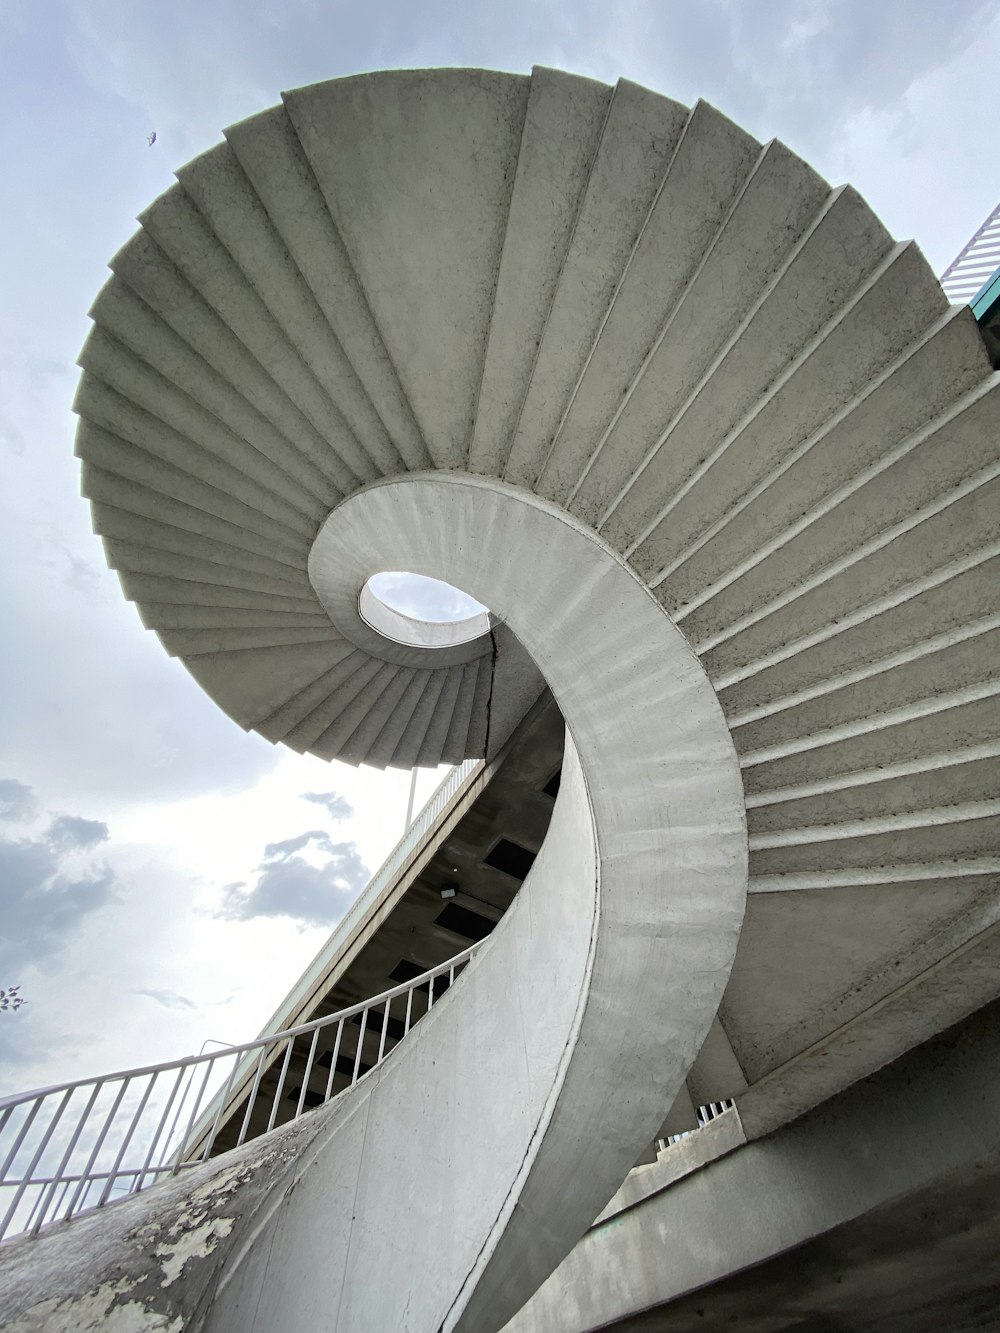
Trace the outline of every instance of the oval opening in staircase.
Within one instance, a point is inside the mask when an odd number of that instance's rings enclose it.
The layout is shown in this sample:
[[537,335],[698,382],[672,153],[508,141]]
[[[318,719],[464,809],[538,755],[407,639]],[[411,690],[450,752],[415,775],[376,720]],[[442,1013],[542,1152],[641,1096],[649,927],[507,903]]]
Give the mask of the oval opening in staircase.
[[489,610],[467,594],[443,581],[405,571],[382,571],[370,577],[362,589],[359,599],[359,614],[369,626],[392,641],[418,647],[443,648],[467,642],[488,633],[490,629]]

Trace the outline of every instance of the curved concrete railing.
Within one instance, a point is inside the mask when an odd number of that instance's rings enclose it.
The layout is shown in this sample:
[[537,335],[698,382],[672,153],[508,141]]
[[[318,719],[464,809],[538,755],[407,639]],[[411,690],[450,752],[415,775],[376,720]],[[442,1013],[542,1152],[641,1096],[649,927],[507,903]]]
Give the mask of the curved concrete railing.
[[[447,1006],[343,1111],[312,1166],[228,1284],[210,1327],[233,1329],[247,1289],[263,1290],[259,1327],[290,1327],[267,1295],[278,1270],[297,1285],[315,1281],[314,1201],[343,1192],[354,1201],[324,1237],[326,1289],[339,1310],[332,1327],[499,1328],[587,1227],[656,1130],[715,1013],[734,951],[743,907],[746,847],[739,775],[727,730],[697,660],[661,609],[616,555],[555,507],[501,483],[436,473],[375,485],[343,503],[320,532],[310,558],[310,575],[319,586],[340,551],[447,580],[497,611],[542,669],[567,721],[569,757],[548,837],[521,894],[466,978],[461,1004]],[[398,1219],[405,1215],[408,1240],[401,1248]],[[543,559],[548,578],[531,578]],[[405,1139],[415,1148],[386,1150]]]
[[[570,1249],[651,1141],[714,1016],[734,956],[745,900],[747,846],[738,766],[718,703],[694,654],[649,592],[606,545],[559,509],[513,487],[468,476],[431,474],[371,486],[340,505],[319,534],[310,561],[317,581],[345,541],[359,554],[447,580],[496,610],[540,666],[566,719],[568,736],[562,781],[548,835],[520,894],[463,977],[459,1001],[438,1004],[397,1053],[311,1121],[309,1146],[281,1159],[279,1145],[294,1125],[238,1150],[270,1154],[234,1189],[228,1154],[195,1173],[211,1236],[181,1283],[154,1282],[159,1239],[177,1231],[177,1201],[166,1188],[139,1199],[144,1249],[137,1255],[122,1204],[119,1241],[108,1238],[91,1281],[98,1291],[141,1271],[157,1315],[189,1317],[196,1308],[210,1333],[298,1330],[310,1311],[322,1309],[329,1328],[497,1330]],[[60,1304],[58,1269],[53,1268],[47,1319],[38,1327],[55,1329],[70,1306]],[[549,577],[534,577],[542,559]]]

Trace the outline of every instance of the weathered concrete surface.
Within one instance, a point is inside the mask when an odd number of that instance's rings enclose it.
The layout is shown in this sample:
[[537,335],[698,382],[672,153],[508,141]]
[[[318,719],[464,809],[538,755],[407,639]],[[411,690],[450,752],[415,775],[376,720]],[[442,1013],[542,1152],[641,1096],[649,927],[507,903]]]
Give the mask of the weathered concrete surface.
[[984,1293],[1000,1290],[1000,1011],[996,1003],[774,1134],[734,1150],[597,1225],[509,1325],[505,1333],[579,1333],[599,1327],[672,1332],[737,1328],[759,1333],[891,1330],[937,1333],[996,1327],[996,1302],[986,1305]]
[[0,1248],[0,1320],[7,1333],[175,1333],[200,1327],[220,1273],[252,1231],[258,1209],[265,1209],[271,1196],[293,1188],[297,1173],[310,1158],[309,1148],[342,1107],[338,1105],[303,1119],[212,1162],[192,1168],[153,1189],[67,1223],[55,1224],[36,1237],[15,1238]]
[[[562,779],[549,833],[522,891],[475,961],[393,1055],[321,1118],[322,1131],[301,1147],[290,1173],[261,1167],[239,1228],[204,1232],[209,1255],[226,1246],[205,1282],[196,1326],[210,1333],[296,1333],[304,1327],[481,1332],[500,1327],[581,1235],[656,1132],[714,1018],[736,947],[745,899],[746,840],[739,769],[717,701],[693,653],[650,594],[607,546],[557,508],[510,486],[456,474],[428,474],[376,485],[352,497],[330,517],[329,532],[361,549],[374,533],[391,564],[464,585],[505,620],[544,671],[569,730]],[[77,1288],[117,1282],[122,1257],[102,1252],[92,1276],[75,1273]],[[58,1253],[61,1235],[36,1241],[37,1252]],[[65,1328],[65,1308],[58,1306],[42,1330]],[[536,578],[540,557],[549,564],[548,578]],[[322,533],[312,558],[323,563]]]

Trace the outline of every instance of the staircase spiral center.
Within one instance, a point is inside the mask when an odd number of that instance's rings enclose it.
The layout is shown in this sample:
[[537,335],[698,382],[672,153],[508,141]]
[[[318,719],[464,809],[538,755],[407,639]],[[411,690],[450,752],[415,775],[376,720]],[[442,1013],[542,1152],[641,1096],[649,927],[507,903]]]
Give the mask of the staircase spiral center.
[[488,609],[469,595],[444,581],[411,572],[394,570],[375,573],[366,582],[360,594],[358,608],[361,618],[374,630],[395,642],[425,648],[444,648],[473,640],[489,632],[490,618]]

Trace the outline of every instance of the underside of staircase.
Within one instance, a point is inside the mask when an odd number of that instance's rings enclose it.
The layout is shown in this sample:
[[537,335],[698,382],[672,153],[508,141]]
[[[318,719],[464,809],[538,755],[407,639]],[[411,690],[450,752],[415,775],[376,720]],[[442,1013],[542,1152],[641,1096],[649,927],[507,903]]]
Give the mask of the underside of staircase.
[[[564,713],[573,745],[550,842],[511,914],[460,980],[466,996],[498,994],[531,939],[562,849],[595,925],[577,941],[582,1016],[565,1013],[567,1064],[537,1133],[567,1173],[574,1111],[630,1165],[659,1122],[654,1105],[618,1145],[609,1101],[587,1122],[582,1053],[615,1046],[594,1014],[634,1004],[634,1032],[614,1060],[660,1060],[653,1019],[670,998],[651,970],[659,954],[628,953],[640,924],[661,935],[678,1012],[688,1005],[660,1091],[680,1088],[731,978],[721,1018],[751,1082],[815,1039],[816,1013],[759,1015],[775,966],[808,992],[811,955],[780,957],[767,944],[787,921],[808,922],[809,949],[856,957],[858,997],[890,956],[934,949],[958,920],[996,913],[1000,818],[1000,384],[971,311],[951,306],[915,244],[895,242],[852,188],[830,186],[779,142],[762,145],[704,102],[690,109],[623,80],[614,87],[539,68],[528,77],[473,70],[400,71],[314,84],[233,128],[145,212],[94,305],[76,406],[83,485],[109,560],[146,625],[240,726],[324,759],[406,768],[496,756],[547,683]],[[442,575],[492,607],[490,631],[442,648],[382,636],[358,612],[367,578],[398,568]],[[529,1185],[436,1315],[442,1329],[484,1329],[525,1299],[511,1272],[530,1290],[572,1244],[546,1216],[536,1257],[511,1237],[534,1205]],[[683,952],[687,917],[670,915],[679,900],[716,951],[707,983]],[[423,1052],[460,1007],[456,996],[410,1043]],[[736,969],[735,879],[752,894]],[[632,879],[648,894],[625,928]],[[405,1089],[403,1050],[384,1065]],[[212,1330],[239,1327],[235,1305]],[[718,864],[707,855],[718,822]]]

